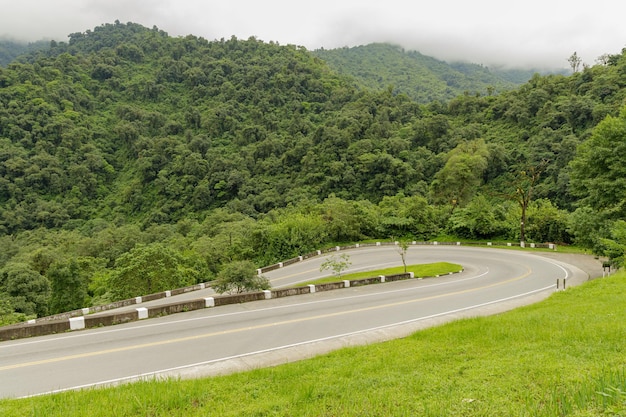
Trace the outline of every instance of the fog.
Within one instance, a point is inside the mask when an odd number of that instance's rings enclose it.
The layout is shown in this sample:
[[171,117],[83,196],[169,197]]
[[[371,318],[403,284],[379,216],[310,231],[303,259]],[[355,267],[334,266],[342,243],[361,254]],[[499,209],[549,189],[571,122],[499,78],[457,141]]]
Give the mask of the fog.
[[510,2],[486,0],[465,1],[459,0],[417,1],[409,2],[405,0],[365,1],[350,0],[336,1],[321,0],[303,3],[283,0],[270,0],[263,2],[248,0],[215,1],[211,0],[60,0],[51,1],[33,0],[13,1],[1,0],[0,37],[29,41],[48,39],[65,41],[70,33],[86,31],[104,23],[133,22],[149,27],[156,26],[174,36],[196,35],[211,40],[234,36],[245,39],[253,35],[262,40],[303,46],[309,49],[347,47],[377,42],[388,42],[447,61],[464,61],[486,65],[531,68],[568,68],[567,58],[575,51],[586,64],[592,65],[601,54],[618,53],[626,46],[626,25],[622,23],[625,6],[613,0],[598,0],[581,7],[575,2],[560,0],[534,0]]

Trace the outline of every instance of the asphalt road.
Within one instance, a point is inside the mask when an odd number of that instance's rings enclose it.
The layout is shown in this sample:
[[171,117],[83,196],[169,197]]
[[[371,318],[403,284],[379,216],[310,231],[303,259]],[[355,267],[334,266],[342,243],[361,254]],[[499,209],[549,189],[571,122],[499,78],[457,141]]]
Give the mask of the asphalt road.
[[[407,263],[453,262],[464,266],[465,272],[431,279],[402,281],[200,310],[117,326],[0,343],[0,398],[20,397],[78,388],[113,384],[157,376],[198,377],[266,366],[306,358],[341,347],[401,337],[418,329],[462,317],[491,314],[541,299],[554,291],[557,279],[573,284],[585,281],[589,275],[580,268],[559,260],[518,251],[463,247],[414,246],[408,249]],[[376,269],[402,264],[395,247],[371,247],[345,251],[353,264],[347,272]],[[326,256],[311,259],[266,274],[276,288],[322,276],[319,268]],[[183,297],[203,298],[204,294],[197,292]]]

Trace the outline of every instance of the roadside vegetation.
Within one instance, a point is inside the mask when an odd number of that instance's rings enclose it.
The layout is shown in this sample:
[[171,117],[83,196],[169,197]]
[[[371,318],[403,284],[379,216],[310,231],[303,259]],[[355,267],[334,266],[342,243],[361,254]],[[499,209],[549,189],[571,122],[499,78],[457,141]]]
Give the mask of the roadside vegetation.
[[465,319],[417,332],[410,337],[373,345],[344,349],[312,359],[254,371],[196,380],[149,381],[103,389],[92,389],[18,400],[0,400],[0,413],[3,417],[42,416],[50,417],[147,416],[400,416],[576,416],[622,416],[626,414],[626,308],[626,274],[620,273],[554,294],[545,301],[495,316]]

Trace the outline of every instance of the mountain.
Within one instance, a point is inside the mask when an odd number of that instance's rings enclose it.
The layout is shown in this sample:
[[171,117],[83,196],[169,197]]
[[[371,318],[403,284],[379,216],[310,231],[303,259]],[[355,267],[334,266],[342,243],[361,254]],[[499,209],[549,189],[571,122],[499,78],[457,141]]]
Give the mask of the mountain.
[[[159,29],[117,22],[69,36],[69,43],[53,43],[47,50],[30,53],[0,72],[0,140],[2,144],[0,179],[0,232],[11,233],[42,226],[57,227],[98,217],[160,223],[175,222],[189,215],[200,218],[215,208],[229,206],[253,216],[306,200],[318,201],[332,194],[341,198],[377,201],[399,193],[427,195],[432,181],[445,162],[446,154],[465,142],[482,139],[490,147],[503,146],[514,158],[490,165],[486,181],[493,184],[517,163],[540,161],[537,141],[553,141],[543,157],[560,163],[552,172],[554,183],[542,193],[549,198],[559,198],[561,207],[573,204],[565,188],[558,186],[558,170],[565,169],[569,159],[555,154],[557,144],[571,136],[579,143],[606,114],[617,114],[619,99],[623,94],[617,65],[597,66],[571,77],[537,75],[520,88],[491,96],[463,94],[447,101],[422,105],[387,88],[357,88],[358,80],[338,73],[322,58],[326,53],[236,37],[212,42],[192,36],[174,38]],[[484,67],[466,66],[453,70],[450,65],[384,44],[342,51],[366,74],[380,73],[381,81],[404,71],[407,82],[415,83],[419,73],[437,85],[436,73],[449,78],[444,89],[449,95],[451,83],[462,88],[472,80],[497,81]],[[429,63],[418,71],[407,64],[419,60]]]
[[[550,159],[560,163],[551,172],[553,184],[542,193],[549,199],[559,198],[561,206],[571,206],[573,199],[563,186],[557,186],[559,170],[565,169],[573,153],[564,158],[556,154],[557,144],[568,138],[580,143],[606,114],[617,114],[622,90],[617,54],[614,65],[597,65],[573,76],[535,76],[519,88],[492,95],[461,94],[445,102],[430,102],[426,107],[388,88],[355,87],[361,82],[339,73],[324,59],[338,52],[309,52],[305,48],[267,43],[252,38],[211,41],[192,36],[174,38],[158,29],[117,22],[70,35],[68,43],[52,43],[48,49],[28,54],[0,71],[0,140],[2,144],[0,179],[0,232],[11,233],[42,226],[57,227],[98,217],[160,223],[175,222],[190,215],[200,218],[215,208],[230,206],[253,217],[300,201],[319,201],[331,194],[346,199],[365,199],[376,203],[398,193],[427,195],[432,181],[445,162],[447,153],[467,142],[481,139],[490,147],[506,147],[504,154],[518,155],[490,165],[486,183],[493,184],[516,164]],[[467,65],[453,69],[445,63],[383,44],[339,51],[371,78],[379,72],[381,81],[403,72],[408,86],[422,75],[436,86],[447,76],[444,89],[450,95],[450,84],[465,89],[473,79],[486,83],[498,80],[485,68]],[[406,64],[418,60],[427,63],[419,67]]]
[[434,101],[446,101],[465,93],[492,94],[512,89],[530,79],[536,71],[530,70],[505,70],[493,71],[481,65],[462,63],[447,63],[414,51],[407,51],[400,47],[383,43],[375,43],[370,45],[332,49],[321,49],[313,51],[315,55],[323,59],[336,71],[354,78],[359,86],[364,88],[385,89],[392,85],[395,92],[404,94],[421,103],[428,103]]
[[[382,140],[419,111],[417,105],[398,98],[358,91],[305,49],[236,38],[211,42],[198,37],[173,38],[159,29],[118,23],[102,25],[89,32],[71,34],[68,43],[57,43],[48,50],[31,54],[0,72],[0,135],[3,167],[0,177],[0,229],[7,233],[44,226],[59,227],[71,222],[99,216],[161,222],[176,221],[194,212],[194,217],[230,202],[249,214],[260,213],[307,198],[320,198],[333,192],[352,198],[365,197],[379,199],[379,193],[394,194],[422,174],[410,167],[407,161],[382,153]],[[362,152],[357,147],[346,152],[354,141],[369,139],[372,160],[355,172],[344,173],[343,165],[355,163]],[[371,178],[370,172],[382,163],[392,163],[392,170]]]

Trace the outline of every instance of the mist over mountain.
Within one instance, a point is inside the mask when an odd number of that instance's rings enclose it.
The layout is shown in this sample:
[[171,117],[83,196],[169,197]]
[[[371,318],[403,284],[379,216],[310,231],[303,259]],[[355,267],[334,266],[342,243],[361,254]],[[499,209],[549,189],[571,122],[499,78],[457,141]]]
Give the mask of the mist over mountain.
[[569,69],[567,58],[576,51],[586,65],[593,65],[598,57],[606,53],[618,53],[626,43],[626,30],[616,4],[606,4],[601,7],[568,7],[563,2],[532,0],[516,3],[497,4],[490,0],[461,1],[457,0],[439,0],[435,2],[408,2],[404,0],[355,0],[303,2],[288,4],[283,1],[262,2],[247,0],[232,2],[209,2],[202,0],[130,0],[126,1],[58,0],[51,2],[36,0],[5,2],[0,18],[0,37],[7,35],[20,40],[54,39],[58,42],[66,42],[68,34],[95,27],[103,22],[136,22],[148,27],[155,25],[176,37],[192,35],[214,40],[233,35],[241,39],[253,37],[266,42],[303,46],[310,50],[352,47],[379,42],[389,43],[449,62],[459,61],[510,68]]

